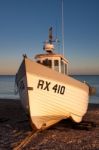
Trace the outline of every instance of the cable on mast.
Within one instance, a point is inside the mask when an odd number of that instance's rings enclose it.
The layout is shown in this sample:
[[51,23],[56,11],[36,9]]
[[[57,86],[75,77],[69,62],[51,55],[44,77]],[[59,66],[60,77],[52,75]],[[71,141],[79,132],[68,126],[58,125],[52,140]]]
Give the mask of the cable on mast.
[[64,12],[63,7],[63,0],[62,1],[62,44],[63,56],[64,54],[64,15],[63,10]]

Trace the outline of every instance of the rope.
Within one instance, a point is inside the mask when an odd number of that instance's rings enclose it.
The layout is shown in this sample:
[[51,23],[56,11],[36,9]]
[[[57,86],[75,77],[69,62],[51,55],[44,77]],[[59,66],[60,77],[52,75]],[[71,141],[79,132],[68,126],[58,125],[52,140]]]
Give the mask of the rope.
[[33,137],[34,139],[35,135],[36,137],[37,135],[40,131],[40,130],[35,131],[37,132],[32,133],[23,140],[20,144],[21,145],[16,146],[18,147],[13,148],[13,150],[22,150],[25,146],[26,148],[26,145],[30,143]]

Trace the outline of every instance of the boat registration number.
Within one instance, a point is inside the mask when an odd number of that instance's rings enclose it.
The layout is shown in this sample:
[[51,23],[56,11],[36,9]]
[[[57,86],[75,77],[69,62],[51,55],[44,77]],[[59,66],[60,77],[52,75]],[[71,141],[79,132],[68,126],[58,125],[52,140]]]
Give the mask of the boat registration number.
[[37,86],[38,89],[49,91],[53,91],[54,93],[61,94],[63,95],[65,92],[65,86],[57,84],[54,84],[52,87],[52,83],[47,81],[41,80],[39,80]]

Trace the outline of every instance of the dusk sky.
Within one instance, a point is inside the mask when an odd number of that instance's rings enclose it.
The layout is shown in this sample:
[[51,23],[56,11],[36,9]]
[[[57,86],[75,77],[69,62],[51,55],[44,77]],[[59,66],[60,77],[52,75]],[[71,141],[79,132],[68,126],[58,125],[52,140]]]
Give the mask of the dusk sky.
[[[17,71],[22,60],[22,55],[26,53],[28,57],[33,58],[36,54],[40,53],[44,53],[43,50],[43,43],[48,37],[48,30],[52,25],[53,29],[54,39],[57,36],[60,42],[56,47],[56,53],[62,53],[62,45],[61,22],[61,0],[0,0],[0,75],[9,74],[16,74]],[[69,74],[95,74],[99,75],[99,0],[64,0],[64,30],[65,52],[65,56],[69,62]]]

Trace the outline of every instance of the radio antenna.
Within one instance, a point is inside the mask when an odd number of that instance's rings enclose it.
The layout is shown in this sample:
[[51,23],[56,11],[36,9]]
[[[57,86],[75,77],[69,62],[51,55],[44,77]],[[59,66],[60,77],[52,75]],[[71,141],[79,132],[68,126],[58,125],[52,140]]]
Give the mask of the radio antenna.
[[64,15],[63,4],[63,0],[61,0],[62,2],[62,44],[63,56],[64,54]]

